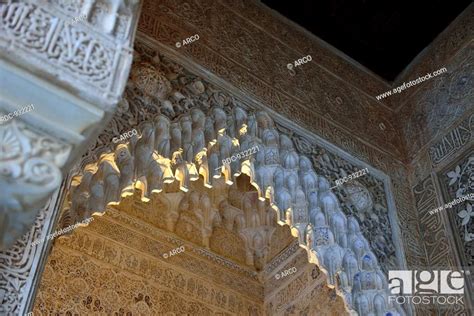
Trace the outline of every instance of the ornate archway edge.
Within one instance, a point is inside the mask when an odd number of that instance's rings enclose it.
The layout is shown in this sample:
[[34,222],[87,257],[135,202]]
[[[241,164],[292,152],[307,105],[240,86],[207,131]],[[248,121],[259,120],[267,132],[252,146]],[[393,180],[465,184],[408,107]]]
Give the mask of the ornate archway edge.
[[[196,181],[202,175],[206,184],[211,187],[213,178],[218,178],[223,172],[227,184],[232,184],[232,177],[243,173],[249,176],[251,182],[257,189],[261,200],[268,199],[275,210],[280,225],[289,225],[293,236],[298,237],[301,246],[308,251],[309,261],[317,264],[328,277],[329,285],[336,287],[336,274],[342,274],[342,281],[338,285],[338,292],[345,300],[349,311],[353,308],[352,299],[360,306],[371,303],[371,309],[379,308],[379,313],[386,309],[386,281],[367,242],[361,233],[357,222],[353,217],[346,220],[335,196],[329,189],[329,182],[323,177],[315,174],[307,157],[296,154],[291,139],[277,132],[270,117],[264,112],[249,116],[238,107],[233,109],[237,126],[227,127],[228,115],[223,109],[213,107],[210,112],[211,116],[206,116],[198,109],[191,110],[191,116],[181,116],[171,122],[160,114],[153,119],[154,125],[149,121],[140,123],[142,135],[125,144],[119,144],[115,153],[101,154],[99,165],[93,164],[87,165],[83,176],[76,177],[71,193],[72,215],[85,213],[100,214],[109,205],[119,203],[121,198],[131,194],[137,188],[142,194],[142,198],[145,202],[150,194],[161,192],[163,183],[178,180],[183,191],[189,190],[189,181]],[[215,137],[205,141],[208,145],[197,151],[189,147],[190,143],[181,144],[181,133],[191,135],[181,124],[195,121],[200,128],[193,129],[193,144],[200,144],[199,140],[204,141],[204,119],[213,121],[211,131],[215,128]],[[264,147],[265,154],[270,153],[270,159],[265,155],[217,168],[220,159],[230,157],[232,153],[244,150],[257,143]],[[226,132],[232,135],[232,127],[241,132],[239,139],[227,136]],[[362,280],[369,273],[376,283],[367,284]],[[340,227],[339,236],[333,235],[330,227]],[[183,159],[183,155],[189,157],[189,150],[194,160]],[[140,154],[132,158],[129,149]],[[155,131],[160,131],[160,139],[156,138]],[[352,292],[357,283],[352,282],[361,282],[359,286]],[[343,249],[335,242],[336,236]],[[322,193],[322,197],[318,197],[318,188]],[[174,139],[168,136],[180,134]],[[209,172],[221,168],[221,172]],[[345,247],[350,242],[353,248]],[[152,143],[157,140],[158,148]],[[243,147],[237,147],[240,140]],[[177,149],[171,152],[170,147]],[[345,269],[341,270],[344,261]],[[284,161],[280,167],[279,161]]]
[[[407,269],[407,262],[405,254],[405,247],[401,237],[400,222],[398,218],[396,205],[394,195],[394,188],[390,176],[383,171],[374,167],[368,163],[357,158],[353,155],[316,134],[310,129],[306,129],[287,118],[270,108],[266,106],[256,98],[251,97],[245,92],[214,74],[185,55],[180,53],[166,45],[159,42],[141,31],[137,31],[136,42],[159,51],[163,55],[181,65],[194,74],[231,95],[235,95],[242,104],[245,110],[262,110],[270,114],[271,118],[278,124],[289,130],[293,134],[301,136],[318,146],[323,148],[353,165],[361,169],[368,168],[372,176],[384,183],[384,191],[387,197],[388,211],[393,239],[396,251],[396,256],[398,260],[398,268],[403,269]],[[396,161],[402,163],[399,159],[361,139],[356,140],[366,146],[388,155]],[[82,164],[81,169],[85,166]]]
[[[158,51],[164,56],[175,62],[193,74],[228,93],[237,97],[242,105],[245,109],[264,110],[269,113],[274,120],[288,130],[294,135],[305,135],[303,138],[308,140],[312,144],[324,149],[354,166],[360,167],[358,169],[369,168],[371,177],[383,182],[384,192],[386,198],[390,228],[392,236],[391,242],[395,249],[397,264],[396,268],[403,269],[407,269],[407,262],[404,241],[401,237],[400,222],[398,218],[394,196],[394,188],[390,178],[387,174],[380,170],[359,159],[314,133],[311,129],[306,129],[289,120],[289,119],[270,109],[256,99],[251,97],[233,85],[218,77],[187,57],[147,36],[140,32],[137,33],[137,42],[142,44],[153,50]],[[97,157],[86,156],[72,173],[82,170],[87,163],[95,161]],[[367,157],[367,160],[372,160],[370,155],[365,152],[371,148],[380,151],[379,149],[360,139],[356,139],[356,142],[360,142],[363,146],[370,146],[364,148],[365,150],[361,155]],[[374,164],[379,163],[380,156],[374,162]]]

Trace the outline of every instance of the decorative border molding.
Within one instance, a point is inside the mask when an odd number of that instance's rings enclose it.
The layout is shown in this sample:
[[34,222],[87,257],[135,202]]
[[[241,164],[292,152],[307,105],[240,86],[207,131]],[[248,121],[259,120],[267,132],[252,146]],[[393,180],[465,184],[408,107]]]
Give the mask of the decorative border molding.
[[278,255],[271,260],[266,266],[264,272],[268,274],[272,272],[301,248],[297,240],[296,240],[291,244],[283,251]]

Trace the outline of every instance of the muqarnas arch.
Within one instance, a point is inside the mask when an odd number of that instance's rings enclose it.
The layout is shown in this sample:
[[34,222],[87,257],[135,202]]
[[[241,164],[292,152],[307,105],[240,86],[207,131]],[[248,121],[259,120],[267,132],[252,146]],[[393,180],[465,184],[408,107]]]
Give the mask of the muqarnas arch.
[[[249,110],[219,91],[214,91],[198,79],[181,85],[181,89],[175,89],[170,82],[170,78],[149,62],[138,61],[133,71],[128,90],[132,91],[121,104],[122,111],[109,129],[99,142],[105,145],[84,160],[81,170],[72,180],[69,199],[71,204],[65,215],[69,221],[77,222],[92,215],[105,212],[107,205],[120,203],[121,198],[139,192],[143,201],[148,201],[152,194],[161,192],[165,184],[177,181],[181,190],[187,192],[190,188],[191,181],[203,181],[204,186],[211,188],[216,180],[222,176],[228,185],[232,185],[241,174],[245,174],[257,191],[259,200],[267,200],[276,213],[276,220],[281,225],[289,225],[293,236],[298,238],[299,245],[307,250],[309,261],[316,264],[327,276],[328,286],[335,287],[339,295],[343,296],[348,312],[361,315],[403,315],[403,311],[388,303],[388,286],[386,278],[369,243],[362,233],[357,218],[344,214],[337,196],[331,191],[328,179],[314,170],[311,160],[296,150],[292,138],[278,129],[268,112],[261,110]],[[118,144],[106,142],[113,132],[125,131],[136,127],[140,136],[134,136],[126,142]],[[257,154],[223,165],[221,161],[254,147],[259,147]],[[160,109],[153,115],[131,114],[126,111],[136,109],[136,104]],[[209,103],[188,97],[205,94],[213,100]],[[179,67],[173,63],[163,67]],[[155,62],[162,62],[156,55]],[[117,122],[123,122],[119,129]]]

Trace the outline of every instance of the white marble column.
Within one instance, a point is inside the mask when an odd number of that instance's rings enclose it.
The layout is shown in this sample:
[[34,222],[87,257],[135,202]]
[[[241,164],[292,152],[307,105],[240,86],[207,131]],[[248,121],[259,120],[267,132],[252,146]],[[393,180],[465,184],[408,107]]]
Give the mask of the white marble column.
[[125,87],[132,61],[132,47],[140,8],[138,0],[84,1],[57,0],[23,1],[8,0],[0,3],[0,248],[5,250],[30,229],[39,211],[61,183],[63,176],[84,152],[102,130],[113,115]]
[[25,315],[33,304],[36,290],[50,246],[50,241],[32,243],[39,238],[45,238],[53,229],[60,210],[63,190],[59,188],[64,176],[103,130],[115,112],[127,81],[132,59],[132,48],[141,3],[137,0],[84,1],[56,0],[21,1],[15,0],[0,1],[0,315]]

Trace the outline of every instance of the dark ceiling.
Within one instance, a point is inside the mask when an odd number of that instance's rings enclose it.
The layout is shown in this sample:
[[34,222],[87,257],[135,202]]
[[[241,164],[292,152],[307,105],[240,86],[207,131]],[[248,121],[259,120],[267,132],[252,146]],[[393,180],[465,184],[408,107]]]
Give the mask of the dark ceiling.
[[404,1],[382,0],[297,0],[287,1],[261,0],[268,6],[298,24],[343,52],[382,77],[391,81],[441,32],[469,5],[472,1],[458,0],[421,0]]

